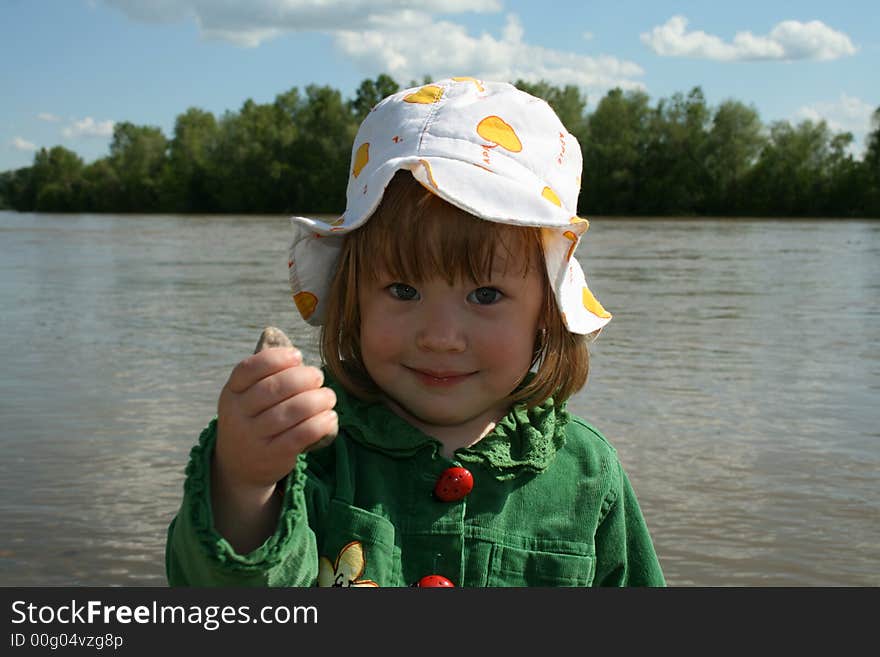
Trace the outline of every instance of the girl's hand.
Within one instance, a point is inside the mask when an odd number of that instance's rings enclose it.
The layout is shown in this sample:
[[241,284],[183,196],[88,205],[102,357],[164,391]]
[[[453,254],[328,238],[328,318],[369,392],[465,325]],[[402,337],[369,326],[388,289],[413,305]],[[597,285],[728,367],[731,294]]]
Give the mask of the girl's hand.
[[331,389],[323,387],[323,374],[319,368],[302,365],[302,354],[294,348],[270,348],[246,358],[235,367],[221,393],[218,405],[218,430],[215,463],[228,484],[238,487],[269,487],[285,477],[295,465],[298,455],[328,435],[336,435],[337,419],[335,411],[336,395]]
[[276,486],[295,466],[298,455],[328,437],[335,437],[339,421],[333,408],[336,402],[335,392],[323,386],[323,375],[320,369],[303,365],[301,352],[291,347],[264,349],[237,364],[221,392],[218,404],[217,437],[212,468],[212,505],[215,527],[240,554],[252,551],[274,532],[280,506]]

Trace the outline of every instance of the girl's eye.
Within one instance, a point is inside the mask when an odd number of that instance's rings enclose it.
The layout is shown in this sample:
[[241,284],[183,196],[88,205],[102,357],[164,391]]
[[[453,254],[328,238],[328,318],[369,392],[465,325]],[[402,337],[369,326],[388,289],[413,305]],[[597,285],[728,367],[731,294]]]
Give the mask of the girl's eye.
[[495,288],[489,287],[480,287],[468,294],[468,301],[481,305],[489,305],[498,302],[503,296],[502,292]]
[[400,300],[418,300],[420,297],[418,291],[411,286],[401,283],[393,283],[387,287],[387,288],[391,295]]

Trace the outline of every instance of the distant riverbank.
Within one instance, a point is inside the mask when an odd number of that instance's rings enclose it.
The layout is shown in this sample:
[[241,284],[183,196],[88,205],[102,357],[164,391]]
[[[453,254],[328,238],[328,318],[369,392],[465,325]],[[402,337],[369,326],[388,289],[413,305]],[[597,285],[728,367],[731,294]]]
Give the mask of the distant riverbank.
[[[700,86],[652,102],[646,92],[612,89],[587,113],[587,100],[575,86],[560,88],[544,82],[530,83],[518,80],[516,86],[549,102],[580,146],[583,156],[583,185],[577,208],[580,215],[806,217],[880,217],[880,107],[875,110],[864,154],[854,155],[852,133],[834,131],[825,121],[777,121],[764,125],[753,106],[731,99],[710,107]],[[159,127],[116,122],[108,155],[88,164],[76,153],[60,145],[36,151],[32,166],[0,173],[0,206],[26,211],[56,212],[285,213],[290,208],[310,208],[310,212],[338,214],[343,210],[354,138],[359,124],[377,102],[400,88],[390,76],[380,75],[374,80],[364,80],[350,100],[328,86],[308,85],[302,94],[296,87],[277,95],[273,102],[259,103],[247,99],[239,110],[217,115],[192,106],[176,118],[173,136],[167,137]]]

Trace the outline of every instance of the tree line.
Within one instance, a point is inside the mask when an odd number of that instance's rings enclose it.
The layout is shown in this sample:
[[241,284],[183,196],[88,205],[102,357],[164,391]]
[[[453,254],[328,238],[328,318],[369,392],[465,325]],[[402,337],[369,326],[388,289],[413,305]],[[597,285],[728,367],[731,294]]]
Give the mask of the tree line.
[[[755,108],[733,99],[710,108],[700,87],[652,103],[645,92],[613,89],[588,114],[587,99],[577,87],[517,81],[515,85],[548,101],[580,143],[584,156],[584,174],[578,212],[589,215],[651,215],[880,217],[880,107],[875,111],[864,157],[855,159],[849,151],[853,138],[850,133],[834,133],[824,121],[762,123]],[[107,156],[87,164],[74,152],[61,146],[38,150],[31,166],[0,174],[0,206],[22,211],[83,212],[256,213],[340,213],[344,208],[351,145],[358,126],[374,104],[400,87],[385,74],[362,82],[351,100],[329,86],[308,85],[302,93],[295,87],[262,105],[248,99],[238,111],[227,111],[221,116],[193,107],[177,117],[171,139],[156,127],[117,122]]]

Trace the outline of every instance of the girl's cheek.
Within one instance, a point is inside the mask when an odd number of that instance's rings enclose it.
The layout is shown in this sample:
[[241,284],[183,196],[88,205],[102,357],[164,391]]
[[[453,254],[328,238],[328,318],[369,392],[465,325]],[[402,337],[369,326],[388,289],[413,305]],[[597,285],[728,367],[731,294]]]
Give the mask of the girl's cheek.
[[397,343],[400,342],[402,335],[401,327],[398,322],[390,321],[394,319],[387,317],[378,319],[367,332],[368,340],[372,349],[379,353],[385,353],[393,351]]

